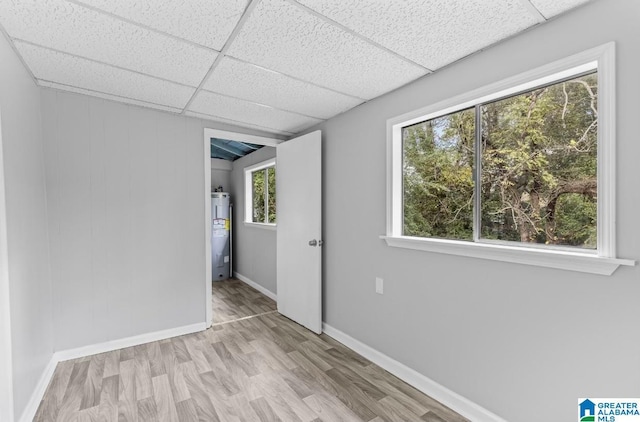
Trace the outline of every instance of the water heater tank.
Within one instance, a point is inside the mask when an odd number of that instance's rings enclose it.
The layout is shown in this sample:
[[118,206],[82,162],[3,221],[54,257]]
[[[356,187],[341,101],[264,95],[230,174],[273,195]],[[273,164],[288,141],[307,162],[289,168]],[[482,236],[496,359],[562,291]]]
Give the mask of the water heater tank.
[[231,275],[231,261],[230,257],[231,253],[230,246],[231,218],[230,211],[230,194],[223,192],[211,192],[212,233],[211,237],[212,265],[212,281],[218,281],[228,279]]

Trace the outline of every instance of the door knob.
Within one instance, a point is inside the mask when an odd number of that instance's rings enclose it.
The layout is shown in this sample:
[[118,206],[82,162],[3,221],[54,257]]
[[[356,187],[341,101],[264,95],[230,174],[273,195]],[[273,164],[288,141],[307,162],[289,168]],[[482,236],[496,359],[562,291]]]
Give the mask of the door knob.
[[314,240],[311,240],[308,242],[309,246],[317,246],[318,243],[317,240],[313,239]]

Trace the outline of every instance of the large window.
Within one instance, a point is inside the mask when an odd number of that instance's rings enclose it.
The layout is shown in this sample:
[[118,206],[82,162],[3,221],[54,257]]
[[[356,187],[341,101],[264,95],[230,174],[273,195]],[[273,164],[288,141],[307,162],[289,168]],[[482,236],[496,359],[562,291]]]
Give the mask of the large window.
[[245,222],[270,225],[275,225],[276,221],[276,172],[275,159],[271,159],[245,169]]
[[459,97],[388,120],[389,154],[388,219],[386,240],[388,245],[600,273],[611,273],[619,265],[632,262],[615,259],[614,190],[614,96],[613,45],[609,44]]
[[403,158],[404,216],[403,235],[469,240],[486,239],[595,249],[597,241],[597,128],[598,119],[597,72],[590,73],[530,90],[408,126],[403,128]]

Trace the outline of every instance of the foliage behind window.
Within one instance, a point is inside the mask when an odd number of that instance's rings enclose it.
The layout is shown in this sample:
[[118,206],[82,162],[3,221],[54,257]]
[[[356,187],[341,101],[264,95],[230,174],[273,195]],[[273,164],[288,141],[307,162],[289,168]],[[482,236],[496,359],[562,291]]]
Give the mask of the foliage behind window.
[[[474,240],[474,227],[479,238],[510,241],[595,248],[597,220],[597,74],[591,74],[561,82],[412,125],[403,129],[403,235],[469,240]],[[480,193],[480,213],[474,224],[474,205]],[[480,116],[480,131],[475,126],[477,112]],[[480,169],[473,165],[480,152]],[[479,187],[473,180],[480,180]]]
[[258,170],[251,173],[252,181],[252,199],[253,203],[252,210],[252,221],[258,223],[276,223],[276,190],[275,167],[270,167]]

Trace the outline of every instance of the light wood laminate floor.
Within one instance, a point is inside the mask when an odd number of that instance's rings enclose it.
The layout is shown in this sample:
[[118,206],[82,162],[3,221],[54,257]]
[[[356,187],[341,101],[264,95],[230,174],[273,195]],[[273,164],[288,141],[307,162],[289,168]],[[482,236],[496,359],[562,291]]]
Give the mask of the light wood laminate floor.
[[256,290],[245,283],[235,279],[212,282],[213,318],[213,324],[236,320],[244,317],[256,315],[271,311],[275,311],[277,307],[276,302]]
[[[237,295],[254,297],[255,290],[236,281],[214,287],[214,292],[223,291],[229,300],[218,304],[220,309],[226,309],[223,319],[206,331],[59,363],[36,415],[35,421],[91,422],[158,421],[328,421],[404,421],[459,422],[467,420],[403,382],[326,335],[317,336],[273,311],[264,311],[263,306],[272,306],[267,298],[259,299],[255,312],[262,315],[247,318],[248,304],[236,302]],[[229,319],[235,313],[237,321]]]

